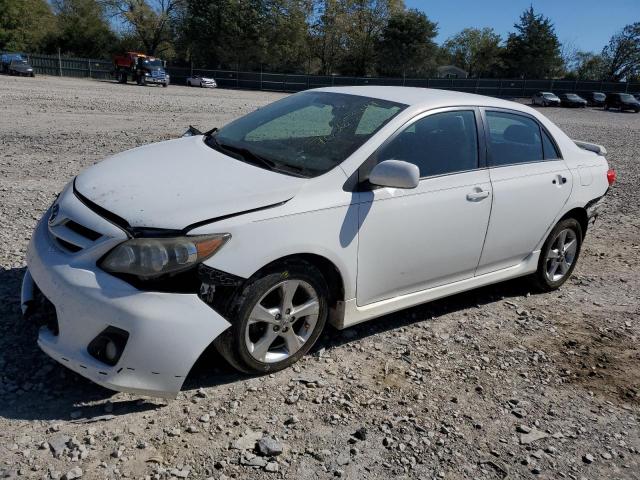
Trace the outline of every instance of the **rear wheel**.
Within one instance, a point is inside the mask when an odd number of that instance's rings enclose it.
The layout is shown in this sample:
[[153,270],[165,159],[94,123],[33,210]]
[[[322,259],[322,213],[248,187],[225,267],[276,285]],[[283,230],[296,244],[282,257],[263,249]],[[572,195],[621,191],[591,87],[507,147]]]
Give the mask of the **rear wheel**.
[[580,254],[583,235],[582,227],[578,221],[572,218],[568,218],[558,223],[551,232],[542,248],[537,271],[535,275],[535,280],[538,286],[544,291],[551,291],[560,287],[570,276],[574,269]]
[[277,371],[292,365],[310,350],[323,330],[328,314],[328,288],[320,271],[312,265],[305,262],[297,262],[278,265],[253,280],[249,280],[239,293],[230,308],[229,317],[233,325],[215,340],[215,347],[227,361],[238,370],[248,373],[261,373]]

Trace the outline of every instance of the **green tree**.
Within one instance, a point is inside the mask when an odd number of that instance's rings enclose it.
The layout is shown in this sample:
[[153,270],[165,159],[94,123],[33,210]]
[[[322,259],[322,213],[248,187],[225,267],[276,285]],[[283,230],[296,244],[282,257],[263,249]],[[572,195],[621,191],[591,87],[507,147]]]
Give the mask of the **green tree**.
[[46,38],[54,30],[54,18],[50,7],[46,0],[0,0],[0,50],[33,52],[40,51]]
[[378,71],[384,75],[395,76],[409,75],[413,76],[427,74],[434,70],[437,48],[434,39],[437,34],[437,24],[429,20],[423,12],[413,10],[401,11],[392,14],[382,32],[379,46]]
[[314,10],[314,21],[311,22],[310,29],[310,43],[311,53],[319,60],[319,72],[324,75],[328,75],[335,73],[336,67],[340,64],[345,52],[347,18],[346,16],[347,6],[343,0],[316,0]]
[[467,71],[470,77],[491,77],[496,76],[501,68],[501,57],[502,51],[500,35],[490,28],[483,28],[482,30],[475,28],[466,28],[446,41],[443,46],[444,51],[449,63],[457,66]]
[[640,21],[626,26],[618,33],[613,36],[607,46],[603,49],[602,56],[606,64],[605,77],[616,82],[640,75]]
[[187,0],[180,28],[182,39],[181,43],[187,57],[197,65],[205,65],[223,68],[259,68],[265,59],[265,52],[267,40],[263,29],[265,13],[264,2],[257,0]]
[[342,59],[341,70],[342,74],[363,76],[375,73],[376,59],[376,50],[380,40],[382,32],[391,15],[404,9],[404,4],[402,0],[345,0],[346,6],[346,22],[344,55]]
[[56,16],[56,32],[48,39],[48,50],[55,50],[59,47],[63,53],[77,56],[94,58],[101,57],[107,57],[117,39],[106,18],[103,6],[95,0],[54,0],[53,5]]
[[517,32],[509,34],[503,57],[505,64],[506,74],[514,77],[529,78],[544,78],[556,75],[560,72],[563,62],[561,57],[560,44],[551,21],[547,18],[540,14],[536,14],[532,6],[520,16],[520,23],[513,25]]
[[603,56],[589,52],[577,51],[573,57],[567,78],[572,78],[584,80],[602,80],[606,78],[606,73],[607,63]]
[[138,38],[146,53],[150,55],[159,55],[171,50],[174,34],[173,23],[185,0],[101,0],[102,4],[111,15],[125,24],[134,35]]
[[309,22],[313,9],[313,2],[309,0],[270,0],[265,2],[264,17],[262,23],[262,34],[266,37],[263,62],[267,68],[285,73],[307,71],[310,63]]

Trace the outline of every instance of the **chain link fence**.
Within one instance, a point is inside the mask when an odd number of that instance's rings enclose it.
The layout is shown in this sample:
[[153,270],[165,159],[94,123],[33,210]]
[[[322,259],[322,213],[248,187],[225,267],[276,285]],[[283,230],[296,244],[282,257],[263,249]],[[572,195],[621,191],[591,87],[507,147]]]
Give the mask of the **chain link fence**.
[[[500,97],[528,97],[539,91],[551,91],[558,94],[571,92],[576,93],[596,91],[607,93],[614,92],[640,93],[640,83],[545,79],[541,80],[529,79],[466,79],[412,78],[356,77],[332,75],[319,75],[287,74],[260,72],[246,72],[230,70],[187,68],[169,66],[167,70],[174,85],[186,85],[186,78],[192,75],[213,77],[220,87],[226,88],[288,92],[295,92],[313,88],[332,86],[382,85],[391,86],[405,86],[444,89]],[[113,64],[109,60],[63,57],[65,56],[32,54],[27,56],[37,74],[90,78],[103,80],[112,79]]]

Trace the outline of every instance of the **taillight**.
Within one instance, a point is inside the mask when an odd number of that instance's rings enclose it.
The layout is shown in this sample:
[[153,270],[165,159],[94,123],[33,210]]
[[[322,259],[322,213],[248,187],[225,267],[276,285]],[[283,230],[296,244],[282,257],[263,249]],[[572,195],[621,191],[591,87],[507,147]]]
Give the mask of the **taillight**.
[[607,173],[607,178],[609,186],[613,185],[615,182],[617,178],[617,175],[615,170],[613,169],[609,169]]

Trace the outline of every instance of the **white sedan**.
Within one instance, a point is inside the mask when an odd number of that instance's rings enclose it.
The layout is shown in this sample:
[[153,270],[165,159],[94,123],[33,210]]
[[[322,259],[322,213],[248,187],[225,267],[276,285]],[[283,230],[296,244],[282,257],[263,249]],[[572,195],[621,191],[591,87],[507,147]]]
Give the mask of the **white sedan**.
[[214,78],[205,77],[197,76],[193,76],[187,77],[186,82],[187,86],[192,87],[212,88],[216,88],[217,84]]
[[544,292],[559,288],[575,269],[589,225],[616,176],[607,163],[603,146],[572,140],[540,112],[520,104],[493,98],[440,90],[368,86],[312,90],[292,95],[251,113],[217,130],[126,151],[87,169],[70,182],[38,224],[30,242],[22,296],[23,308],[28,314],[42,297],[51,301],[57,313],[39,330],[39,347],[63,365],[110,389],[174,397],[197,358],[212,342],[230,363],[243,372],[272,372],[289,366],[310,350],[328,322],[341,329],[418,304],[512,278],[527,276]]

